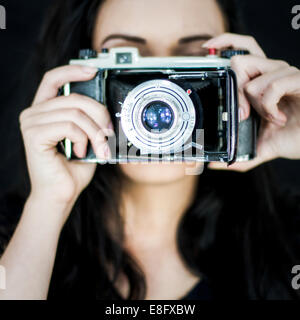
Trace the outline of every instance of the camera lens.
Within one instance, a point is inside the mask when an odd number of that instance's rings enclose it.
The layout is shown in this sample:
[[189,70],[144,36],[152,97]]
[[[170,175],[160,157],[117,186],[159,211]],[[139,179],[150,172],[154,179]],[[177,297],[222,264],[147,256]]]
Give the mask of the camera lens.
[[145,108],[142,115],[142,120],[143,124],[148,131],[153,132],[161,133],[161,132],[169,130],[172,126],[174,118],[174,115],[172,110],[170,106],[167,104],[161,101],[156,101],[148,104]]
[[196,125],[196,112],[194,104],[188,94],[182,87],[171,81],[163,79],[156,79],[147,81],[141,83],[130,91],[123,102],[120,116],[122,129],[129,143],[139,150],[142,157],[146,157],[150,154],[160,155],[173,153],[182,151],[185,143],[191,138]]

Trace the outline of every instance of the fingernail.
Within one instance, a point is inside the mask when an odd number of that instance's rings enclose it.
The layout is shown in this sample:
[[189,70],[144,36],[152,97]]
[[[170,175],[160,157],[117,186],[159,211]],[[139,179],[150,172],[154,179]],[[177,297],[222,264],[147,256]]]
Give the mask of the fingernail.
[[286,121],[282,121],[282,120],[275,119],[275,121],[272,121],[279,126],[284,127],[286,125]]
[[114,137],[115,135],[115,134],[114,130],[110,129],[106,128],[108,129],[103,129],[103,134],[107,137]]
[[111,121],[108,126],[108,129],[114,130],[113,123]]
[[102,130],[99,130],[96,136],[96,137],[95,141],[97,145],[100,145],[106,142],[105,137],[103,134],[104,134]]
[[104,150],[105,146],[106,143],[102,142],[101,144],[100,141],[97,145],[95,152],[98,159],[103,159],[105,158],[104,154]]
[[239,110],[239,122],[242,122],[243,121],[245,116],[243,108],[240,107]]
[[76,148],[76,152],[74,149],[74,151],[78,158],[85,158],[86,154],[86,146],[84,145],[77,145]]
[[105,134],[105,136],[113,137],[115,134],[112,122],[110,122],[107,127],[107,128],[102,129],[104,134]]
[[98,70],[98,68],[86,66],[83,66],[82,69],[83,72],[91,75],[96,73]]
[[110,149],[107,143],[104,148],[104,155],[105,159],[109,159],[111,156]]
[[276,118],[279,122],[284,123],[286,123],[286,119],[287,120],[285,115],[281,112],[278,112],[276,116]]

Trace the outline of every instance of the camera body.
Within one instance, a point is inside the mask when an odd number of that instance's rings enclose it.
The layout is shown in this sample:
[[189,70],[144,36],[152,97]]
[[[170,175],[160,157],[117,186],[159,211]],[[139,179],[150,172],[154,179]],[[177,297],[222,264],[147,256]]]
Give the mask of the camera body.
[[[86,82],[67,83],[64,87],[63,94],[67,96],[74,92],[88,96],[107,106],[113,122],[116,136],[108,139],[112,155],[110,163],[126,162],[159,161],[198,161],[203,162],[218,161],[230,163],[249,160],[255,157],[256,150],[257,120],[255,115],[251,114],[247,120],[239,122],[238,111],[237,83],[234,71],[230,67],[230,57],[237,54],[248,54],[242,50],[226,50],[221,53],[221,57],[216,55],[214,49],[206,57],[140,57],[138,49],[130,47],[121,47],[103,51],[99,54],[92,50],[80,50],[80,59],[69,61],[73,65],[83,65],[97,67],[99,70],[95,78]],[[66,139],[63,144],[63,150],[67,158],[90,162],[96,162],[103,163],[108,161],[101,159],[97,159],[90,144],[85,158],[79,159],[73,154],[71,141]]]

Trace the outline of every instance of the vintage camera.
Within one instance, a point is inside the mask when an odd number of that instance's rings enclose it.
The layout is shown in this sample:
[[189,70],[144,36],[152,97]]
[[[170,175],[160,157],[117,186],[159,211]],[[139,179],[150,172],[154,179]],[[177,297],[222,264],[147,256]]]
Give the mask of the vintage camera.
[[[216,55],[216,51],[212,48],[206,57],[140,57],[138,49],[129,47],[122,47],[109,50],[104,49],[100,54],[92,50],[80,50],[80,59],[69,61],[73,65],[83,65],[96,67],[100,70],[92,81],[65,84],[63,92],[66,96],[73,92],[89,96],[108,107],[115,129],[116,137],[107,139],[113,154],[110,163],[138,161],[199,161],[203,162],[216,161],[231,163],[235,161],[246,161],[254,158],[256,151],[257,120],[253,112],[247,120],[239,123],[238,110],[237,85],[235,74],[230,67],[230,59],[233,55],[250,53],[244,50],[223,50],[220,55]],[[72,151],[72,142],[66,139],[63,145],[65,155],[69,159],[78,159]],[[86,157],[78,160],[90,162],[106,162],[101,159],[97,159],[90,144]]]

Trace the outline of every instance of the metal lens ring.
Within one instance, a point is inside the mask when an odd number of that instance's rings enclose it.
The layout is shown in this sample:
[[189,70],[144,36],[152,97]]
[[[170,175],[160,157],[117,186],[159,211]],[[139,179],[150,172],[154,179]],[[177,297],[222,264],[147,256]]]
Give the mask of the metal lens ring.
[[[179,85],[167,80],[151,80],[143,83],[134,88],[127,96],[122,106],[121,117],[121,122],[122,128],[127,138],[135,147],[141,151],[141,155],[150,153],[154,154],[171,153],[180,151],[185,143],[191,136],[195,126],[196,116],[194,105],[188,94]],[[162,126],[162,130],[156,129],[155,126]],[[144,125],[147,119],[149,125]]]

